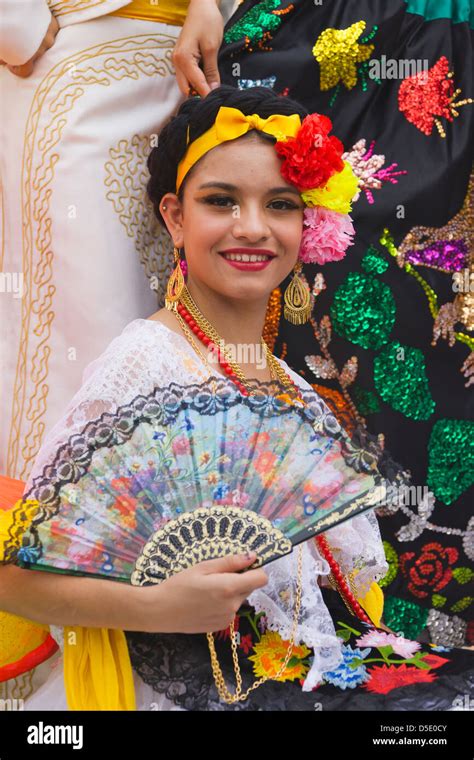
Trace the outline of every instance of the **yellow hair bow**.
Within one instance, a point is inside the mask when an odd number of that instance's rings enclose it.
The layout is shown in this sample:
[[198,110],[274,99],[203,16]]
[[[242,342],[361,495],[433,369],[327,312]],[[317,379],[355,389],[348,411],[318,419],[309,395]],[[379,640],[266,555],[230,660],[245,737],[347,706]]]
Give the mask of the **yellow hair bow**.
[[216,116],[215,122],[205,133],[189,144],[189,126],[187,135],[188,149],[178,166],[177,173],[176,192],[178,192],[183,179],[191,167],[207,152],[223,142],[238,138],[251,129],[257,129],[273,135],[280,141],[296,135],[301,125],[301,120],[298,114],[285,115],[273,114],[267,118],[263,118],[256,114],[245,115],[237,108],[221,106]]

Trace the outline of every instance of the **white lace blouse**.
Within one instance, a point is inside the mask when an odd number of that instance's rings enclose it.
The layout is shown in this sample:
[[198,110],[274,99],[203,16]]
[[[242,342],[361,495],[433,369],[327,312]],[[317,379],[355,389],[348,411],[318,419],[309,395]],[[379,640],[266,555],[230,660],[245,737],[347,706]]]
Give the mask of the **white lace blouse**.
[[[150,394],[156,385],[165,386],[171,383],[200,383],[215,373],[199,356],[184,336],[179,335],[160,322],[144,319],[135,319],[112,341],[104,352],[84,369],[82,386],[68,405],[62,417],[50,431],[37,457],[26,486],[27,491],[59,447],[71,434],[80,432],[89,421],[130,401],[138,394]],[[292,630],[296,585],[298,550],[302,546],[302,596],[296,644],[304,643],[314,649],[314,659],[303,686],[303,691],[309,691],[320,682],[325,671],[333,670],[342,660],[341,639],[336,636],[334,625],[318,585],[318,577],[328,575],[330,570],[327,561],[319,554],[315,540],[308,540],[296,547],[291,553],[265,565],[268,583],[250,594],[247,601],[258,611],[265,611],[269,629],[278,631],[283,639],[290,640]],[[345,574],[354,568],[359,568],[354,580],[357,596],[363,596],[373,581],[382,578],[388,570],[376,516],[371,510],[325,532],[327,540]],[[277,359],[300,388],[313,390],[310,385],[282,360]],[[52,633],[62,645],[62,630],[52,626]]]

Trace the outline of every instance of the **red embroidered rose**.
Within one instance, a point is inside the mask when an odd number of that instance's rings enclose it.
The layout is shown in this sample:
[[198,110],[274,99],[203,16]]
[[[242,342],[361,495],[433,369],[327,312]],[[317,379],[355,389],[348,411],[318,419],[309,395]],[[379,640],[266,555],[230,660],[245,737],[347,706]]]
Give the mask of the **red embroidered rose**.
[[333,124],[329,118],[321,114],[313,113],[304,118],[296,137],[274,143],[277,154],[285,159],[280,168],[282,176],[289,182],[297,186],[300,191],[323,186],[334,173],[342,171],[344,164],[342,157],[344,146],[336,136],[328,136]]
[[404,664],[398,667],[392,665],[375,666],[367,670],[371,676],[370,680],[365,683],[361,684],[361,688],[374,693],[386,694],[392,690],[401,687],[417,683],[428,683],[433,682],[437,678],[435,674],[431,673],[426,670]]
[[400,556],[400,567],[403,574],[408,580],[408,588],[413,595],[419,598],[427,597],[429,593],[436,592],[445,587],[452,578],[452,571],[451,566],[458,558],[458,550],[454,547],[444,547],[436,541],[423,546],[419,557],[414,561],[415,552],[408,552]]

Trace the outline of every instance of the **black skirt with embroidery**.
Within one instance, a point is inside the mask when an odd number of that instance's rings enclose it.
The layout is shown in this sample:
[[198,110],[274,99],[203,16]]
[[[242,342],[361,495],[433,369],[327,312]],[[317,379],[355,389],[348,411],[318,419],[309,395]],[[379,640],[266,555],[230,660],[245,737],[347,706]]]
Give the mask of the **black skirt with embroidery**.
[[[313,650],[301,645],[295,647],[281,681],[269,680],[250,692],[246,700],[231,704],[221,701],[213,677],[208,641],[205,634],[151,634],[130,632],[126,633],[133,667],[144,681],[160,694],[164,694],[179,707],[194,711],[260,711],[369,710],[466,710],[474,690],[474,652],[460,648],[436,647],[368,627],[348,611],[339,595],[330,588],[320,588],[332,617],[336,632],[341,640],[341,662],[333,671],[324,673],[322,682],[310,692],[302,691],[302,684],[310,666]],[[262,676],[275,674],[280,668],[288,646],[278,635],[268,630],[264,613],[257,614],[247,603],[241,607],[234,621],[243,693]],[[213,634],[216,652],[228,690],[234,694],[236,684],[228,629]]]
[[[360,196],[352,205],[356,238],[343,260],[323,265],[303,265],[310,289],[318,274],[324,277],[325,287],[315,298],[312,321],[296,327],[281,317],[283,293],[291,278],[284,281],[271,308],[279,328],[272,350],[312,384],[347,427],[356,409],[372,433],[382,434],[393,457],[411,472],[414,487],[410,503],[395,511],[377,512],[390,570],[383,582],[386,624],[408,637],[453,647],[474,644],[473,601],[474,518],[472,514],[474,483],[474,333],[474,176],[472,172],[474,125],[474,18],[472,2],[437,3],[427,0],[333,0],[320,3],[309,0],[244,0],[226,24],[218,60],[221,82],[243,90],[262,85],[330,117],[361,184]],[[321,319],[332,328],[329,344],[320,340]],[[357,375],[346,382],[356,362]]]

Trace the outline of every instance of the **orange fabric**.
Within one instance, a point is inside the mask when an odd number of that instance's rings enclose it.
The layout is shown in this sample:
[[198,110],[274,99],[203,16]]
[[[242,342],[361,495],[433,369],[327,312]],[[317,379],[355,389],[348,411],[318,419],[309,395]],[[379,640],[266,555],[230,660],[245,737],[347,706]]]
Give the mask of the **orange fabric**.
[[19,480],[0,475],[0,509],[6,510],[12,507],[15,502],[23,496],[25,487],[25,483]]
[[[34,668],[51,657],[59,648],[57,643],[47,631],[39,629],[38,633],[43,635],[44,640],[36,647],[29,650],[17,659],[9,663],[2,665],[3,659],[3,655],[0,659],[0,683],[23,674]],[[32,629],[36,624],[26,620],[17,618],[25,623],[29,623]],[[12,620],[16,616],[11,616]]]
[[[58,650],[58,645],[50,635],[48,626],[5,612],[0,611],[0,682],[16,677],[35,667],[53,655]],[[6,514],[23,495],[25,487],[25,482],[5,476],[0,476],[0,509],[8,520]],[[1,549],[2,535],[0,535],[0,557],[2,553]]]

